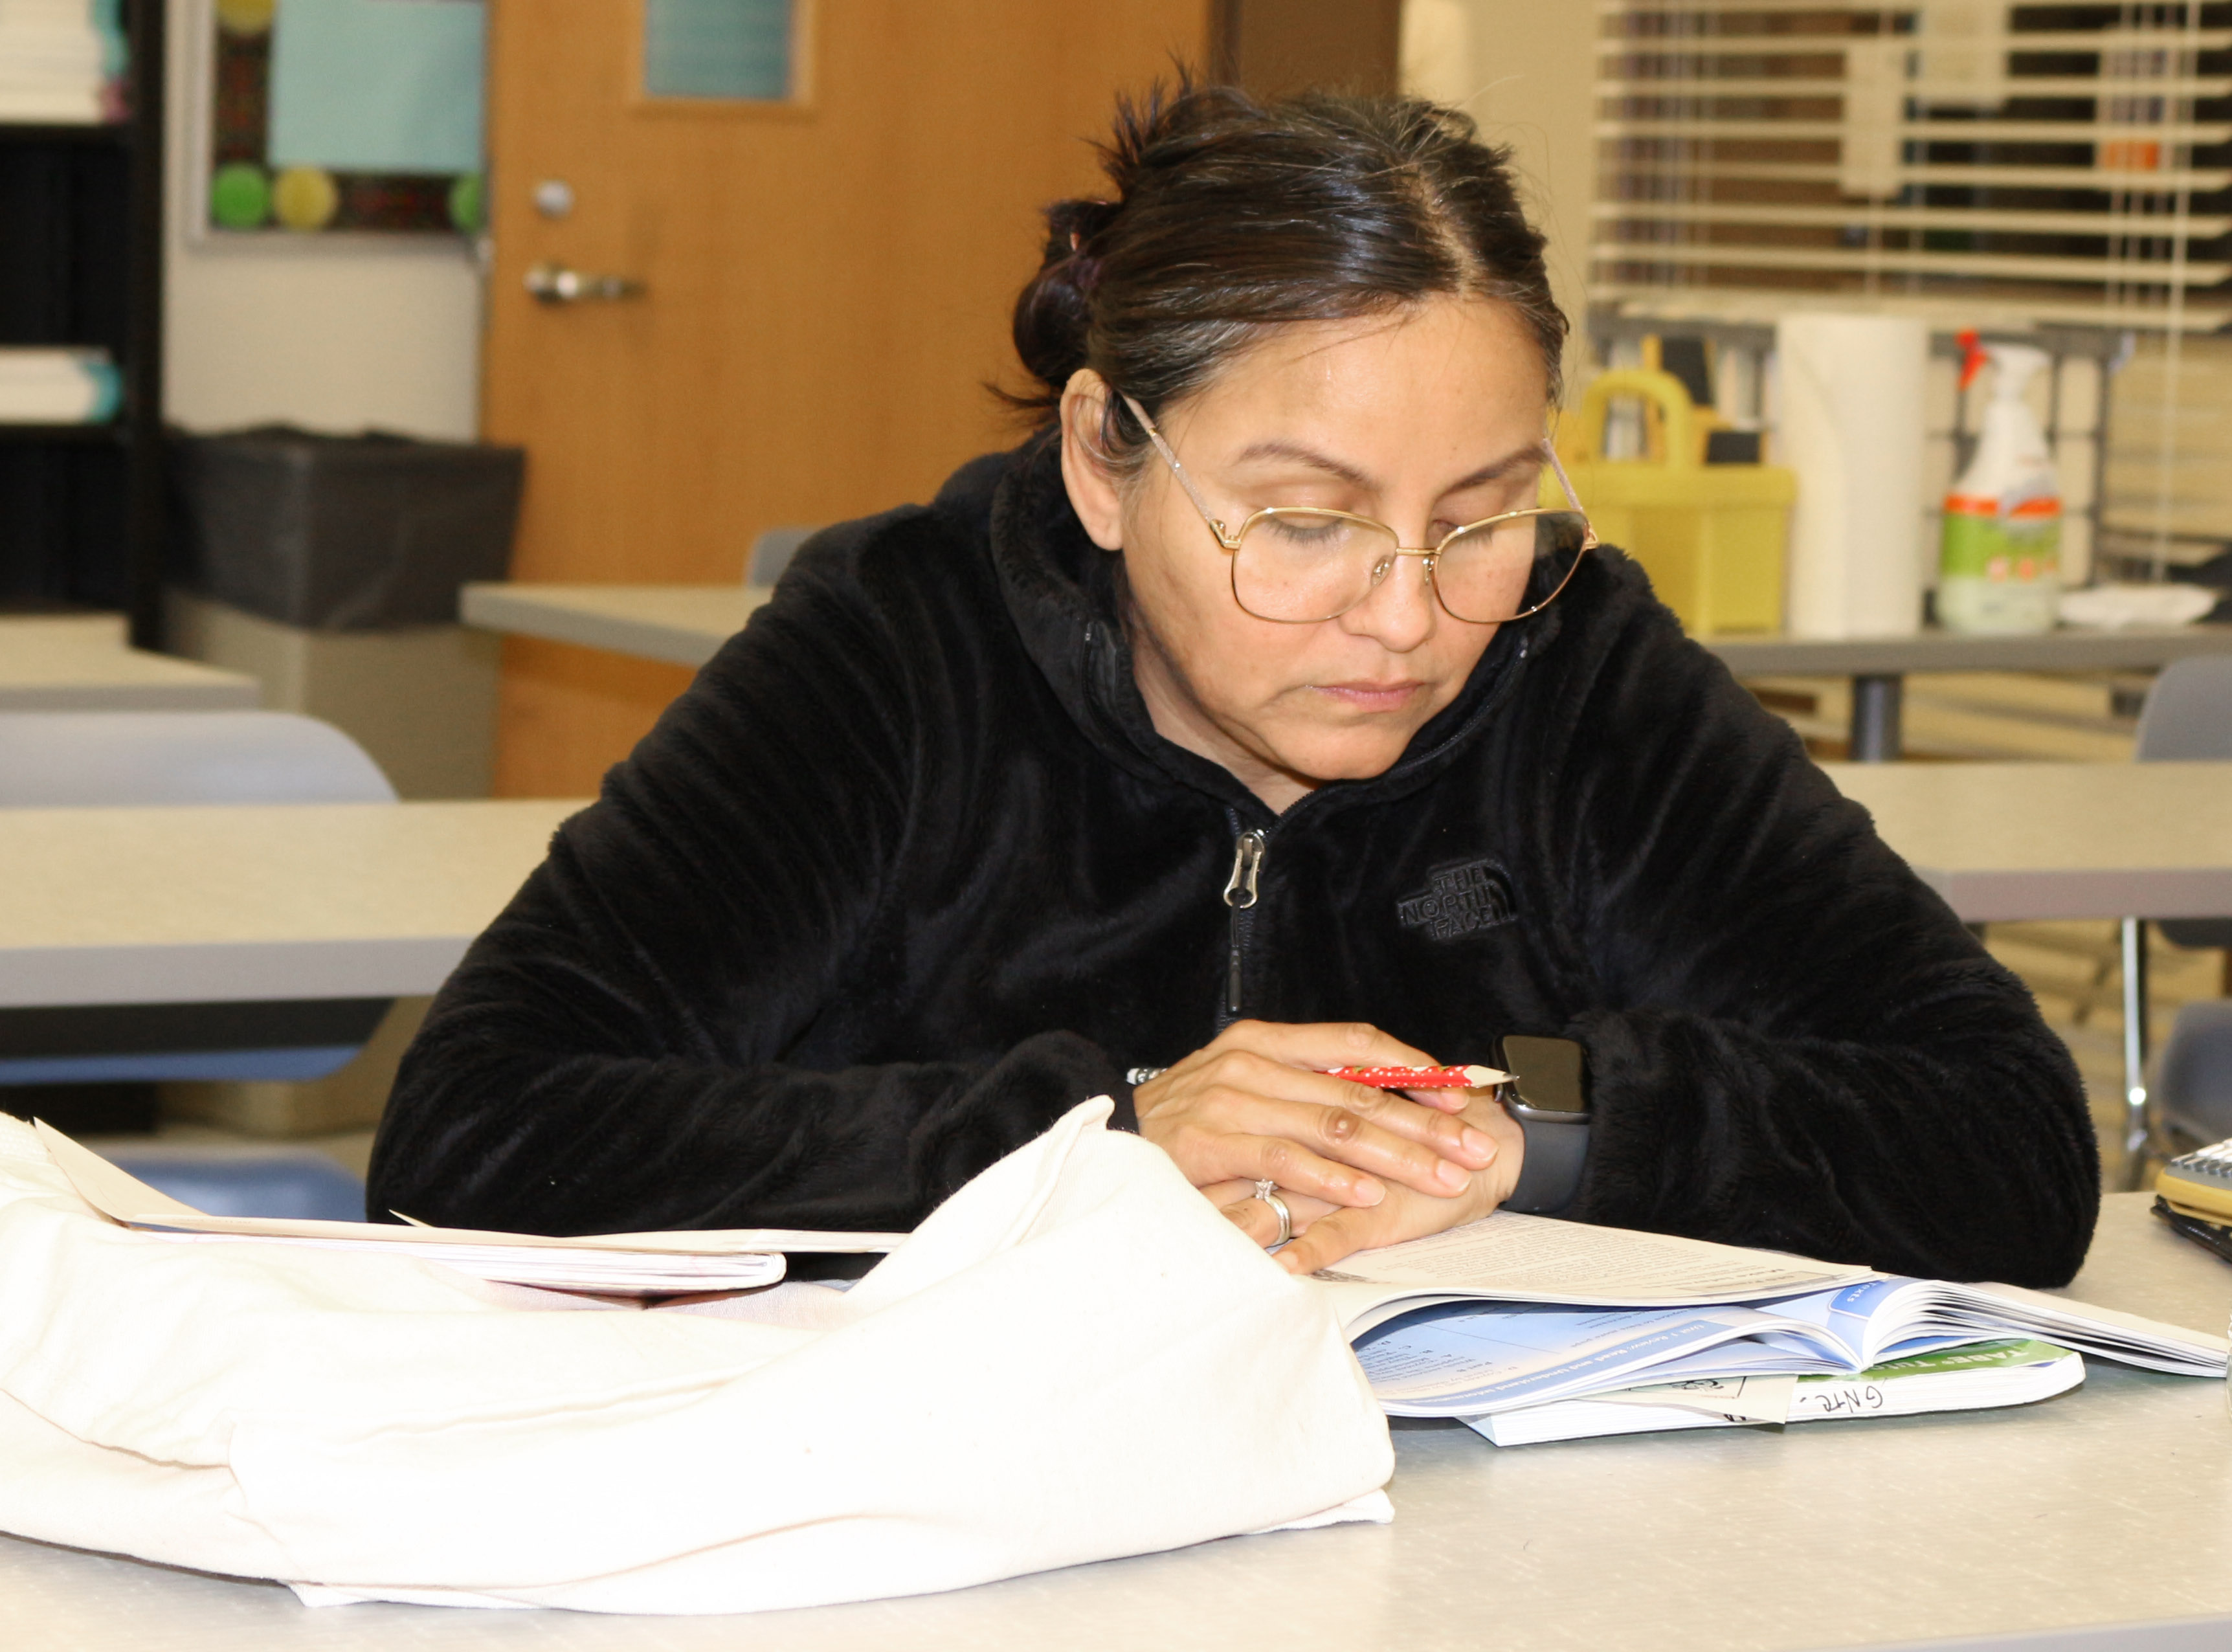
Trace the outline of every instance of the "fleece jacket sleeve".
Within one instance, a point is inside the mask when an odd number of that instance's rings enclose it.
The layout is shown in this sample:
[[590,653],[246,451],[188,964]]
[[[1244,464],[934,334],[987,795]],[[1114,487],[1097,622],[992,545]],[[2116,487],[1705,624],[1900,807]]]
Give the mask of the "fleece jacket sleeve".
[[[546,861],[452,974],[403,1064],[379,1133],[369,1179],[368,1208],[439,1223],[552,1234],[758,1225],[829,1229],[908,1229],[971,1175],[1034,1137],[1083,1096],[1129,1093],[1113,1059],[1080,1036],[1050,1032],[974,1059],[928,1059],[823,1071],[793,1059],[820,1013],[847,991],[847,962],[868,933],[905,830],[926,696],[910,674],[938,616],[879,611],[856,579],[816,573],[849,560],[840,546],[795,567],[782,593],[707,668],[605,785],[600,801],[561,826]],[[914,649],[898,646],[897,625],[918,629]]]
[[1571,874],[1598,1001],[1568,1030],[1586,1048],[1594,1116],[1590,1155],[1573,1217],[1847,1260],[1911,1274],[2050,1286],[2067,1282],[2082,1261],[2097,1215],[2100,1168],[2086,1099],[2068,1051],[2042,1022],[2028,994],[1877,835],[1864,808],[1842,798],[1792,735],[1651,605],[1615,641],[1558,736],[1579,752],[1560,813],[1578,825]]

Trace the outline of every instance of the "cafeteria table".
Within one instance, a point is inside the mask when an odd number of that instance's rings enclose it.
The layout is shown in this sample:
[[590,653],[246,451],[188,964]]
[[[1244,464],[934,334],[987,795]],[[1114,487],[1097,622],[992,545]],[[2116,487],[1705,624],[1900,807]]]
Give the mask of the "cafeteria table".
[[[2095,630],[2068,627],[2034,635],[1974,636],[1931,629],[1912,635],[1832,639],[1735,634],[1700,639],[1740,679],[1779,675],[1845,676],[1852,682],[1849,749],[1855,761],[1885,761],[1901,756],[1904,679],[1909,674],[1977,671],[2086,672],[2157,669],[2177,658],[2232,651],[2232,624]],[[770,593],[767,588],[739,586],[622,586],[481,583],[464,587],[460,613],[467,625],[694,666],[703,664]]]
[[42,1007],[389,997],[432,994],[543,856],[553,831],[583,800],[4,809],[0,817],[0,1009]]
[[2126,1161],[2135,1186],[2151,1137],[2145,1077],[2148,1042],[2143,920],[2232,916],[2232,762],[2114,764],[1977,762],[1824,765],[1839,788],[1870,809],[1880,833],[1967,922],[2099,918],[2124,920],[2123,980]]
[[68,710],[210,710],[256,708],[261,702],[261,684],[250,676],[127,646],[122,615],[99,613],[0,617],[0,711]]
[[[1023,1652],[1058,1647],[1151,1648],[1171,1652],[1275,1646],[1281,1652],[1807,1652],[1807,1649],[1950,1647],[1987,1635],[1994,1652],[2192,1652],[2232,1645],[2232,1430],[2223,1384],[2090,1361],[2083,1387],[2041,1404],[1995,1410],[1607,1438],[1497,1449],[1456,1422],[1397,1422],[1393,1523],[1226,1539],[1168,1552],[1072,1567],[944,1594],[722,1618],[671,1618],[367,1604],[308,1610],[282,1589],[0,1537],[0,1645],[23,1652]],[[2221,1335],[2232,1302],[2232,1267],[2171,1234],[2149,1215],[2145,1195],[2111,1195],[2092,1253],[2070,1295]]]

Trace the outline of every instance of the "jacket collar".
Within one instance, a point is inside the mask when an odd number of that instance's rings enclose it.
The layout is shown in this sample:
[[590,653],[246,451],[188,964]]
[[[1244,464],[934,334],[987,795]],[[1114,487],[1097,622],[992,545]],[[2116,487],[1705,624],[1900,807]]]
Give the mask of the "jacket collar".
[[[1075,515],[1060,473],[1058,433],[1048,430],[1000,459],[1003,468],[989,502],[989,543],[1007,606],[1027,651],[1073,720],[1106,755],[1142,778],[1185,786],[1227,803],[1245,818],[1269,818],[1263,804],[1224,768],[1174,744],[1155,731],[1133,676],[1131,645],[1123,621],[1122,560],[1095,546]],[[1288,809],[1288,814],[1396,800],[1422,788],[1472,746],[1510,696],[1525,662],[1551,645],[1560,627],[1560,610],[1555,604],[1540,617],[1501,629],[1458,696],[1419,730],[1402,756],[1386,772],[1366,780],[1330,782]],[[983,489],[994,476],[988,460],[978,460],[955,475],[938,503],[983,522]]]

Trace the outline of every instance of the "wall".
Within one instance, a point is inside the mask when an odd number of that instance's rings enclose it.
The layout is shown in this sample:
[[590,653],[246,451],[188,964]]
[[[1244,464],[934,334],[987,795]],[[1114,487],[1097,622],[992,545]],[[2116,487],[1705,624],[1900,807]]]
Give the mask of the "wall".
[[[1593,185],[1593,81],[1598,22],[1593,7],[1571,0],[1406,0],[1402,73],[1405,89],[1464,107],[1481,125],[1484,139],[1513,148],[1532,217],[1550,238],[1548,261],[1554,294],[1579,335],[1586,310],[1587,249]],[[1578,387],[1585,353],[1575,346],[1567,352],[1568,387]]]
[[470,249],[458,238],[412,236],[320,237],[277,232],[221,240],[189,232],[200,216],[201,157],[206,148],[211,0],[172,0],[169,14],[165,408],[172,421],[199,431],[280,419],[334,431],[374,427],[431,437],[470,438],[477,428],[481,282]]
[[1216,0],[1210,14],[1211,59],[1216,72],[1259,97],[1275,97],[1307,87],[1333,87],[1352,91],[1385,93],[1398,82],[1397,38],[1404,0]]

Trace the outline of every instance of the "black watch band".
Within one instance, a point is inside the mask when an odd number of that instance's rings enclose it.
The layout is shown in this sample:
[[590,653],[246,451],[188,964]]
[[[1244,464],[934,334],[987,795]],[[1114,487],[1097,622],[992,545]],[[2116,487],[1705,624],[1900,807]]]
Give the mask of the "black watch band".
[[1503,1091],[1503,1105],[1524,1134],[1525,1148],[1519,1182],[1502,1208],[1526,1214],[1555,1214],[1572,1203],[1580,1189],[1592,1130],[1581,1047],[1573,1040],[1512,1035],[1502,1040],[1502,1065],[1515,1076]]

